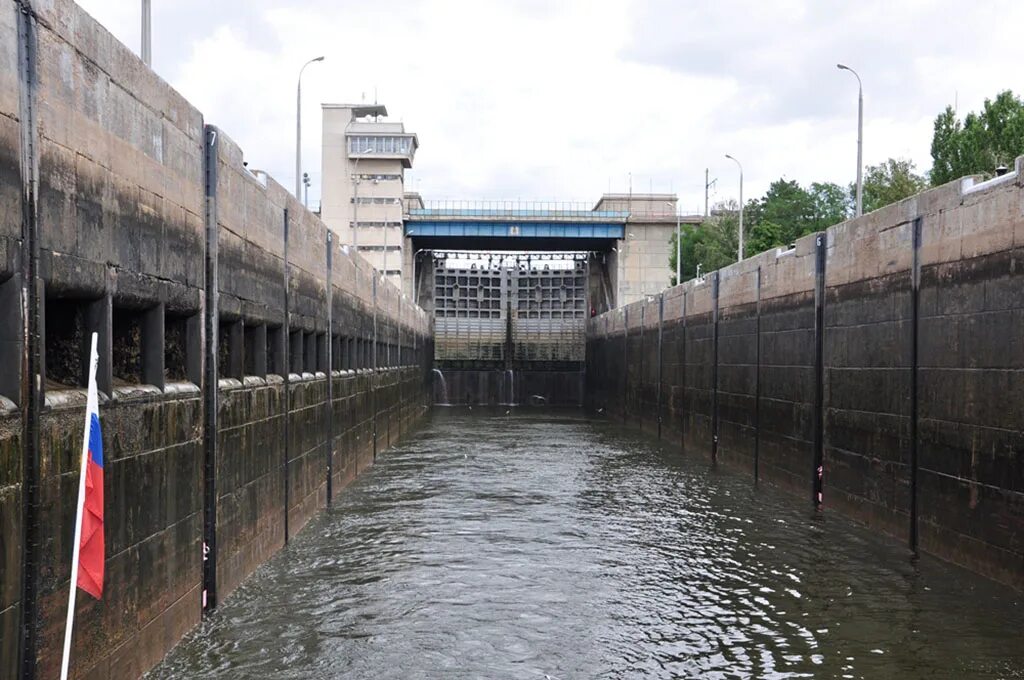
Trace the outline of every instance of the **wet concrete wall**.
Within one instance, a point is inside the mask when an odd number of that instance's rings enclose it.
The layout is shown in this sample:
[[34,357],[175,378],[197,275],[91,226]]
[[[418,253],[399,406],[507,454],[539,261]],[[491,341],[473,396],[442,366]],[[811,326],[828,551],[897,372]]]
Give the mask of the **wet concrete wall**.
[[588,331],[587,398],[589,408],[677,443],[684,451],[745,471],[754,480],[781,486],[823,510],[840,512],[906,542],[911,549],[926,551],[1024,589],[1024,233],[1024,157],[1010,174],[987,182],[966,178],[799,240],[794,248],[765,253],[590,320]]
[[0,555],[0,677],[54,677],[59,666],[67,600],[90,334],[100,333],[98,378],[105,454],[106,575],[103,599],[79,596],[72,666],[74,677],[132,678],[146,671],[211,608],[301,528],[384,449],[405,433],[429,402],[430,325],[427,316],[332,238],[322,223],[273,180],[245,169],[241,149],[78,7],[65,0],[37,4],[0,0]]

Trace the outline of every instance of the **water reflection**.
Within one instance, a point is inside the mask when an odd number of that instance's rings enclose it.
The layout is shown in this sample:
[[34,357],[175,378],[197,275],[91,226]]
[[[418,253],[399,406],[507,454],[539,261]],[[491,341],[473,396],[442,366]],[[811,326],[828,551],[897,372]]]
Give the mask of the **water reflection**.
[[1024,677],[1024,609],[1017,594],[937,560],[909,561],[903,547],[829,515],[813,516],[793,497],[762,488],[727,470],[710,470],[703,458],[684,457],[614,425],[577,415],[502,409],[494,412],[439,409],[420,433],[384,456],[321,517],[239,589],[219,610],[154,670],[151,677],[378,678],[731,678]]

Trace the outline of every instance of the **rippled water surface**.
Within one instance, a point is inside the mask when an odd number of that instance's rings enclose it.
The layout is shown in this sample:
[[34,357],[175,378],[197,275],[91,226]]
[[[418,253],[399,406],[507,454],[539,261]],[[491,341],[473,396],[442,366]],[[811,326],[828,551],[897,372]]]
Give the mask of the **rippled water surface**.
[[573,413],[436,410],[419,432],[386,454],[280,553],[262,567],[150,674],[156,678],[669,678],[685,677],[1024,678],[1024,605],[1019,594],[928,557],[912,563],[901,545],[827,514],[814,517],[801,500],[766,488],[755,490],[748,479],[726,469],[711,470],[703,458],[683,456],[635,433]]

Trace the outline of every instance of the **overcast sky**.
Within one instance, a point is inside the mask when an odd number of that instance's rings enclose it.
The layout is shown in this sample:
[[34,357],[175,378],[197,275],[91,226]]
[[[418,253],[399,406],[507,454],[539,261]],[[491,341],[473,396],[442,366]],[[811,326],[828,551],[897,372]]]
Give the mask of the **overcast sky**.
[[[380,102],[419,137],[421,145],[406,186],[427,198],[529,199],[595,202],[605,190],[626,191],[631,172],[633,191],[678,191],[683,212],[702,212],[705,167],[718,182],[711,202],[738,195],[738,171],[723,155],[730,152],[744,164],[746,197],[760,196],[775,178],[850,183],[856,172],[856,79],[835,67],[841,61],[857,69],[865,84],[865,164],[876,164],[891,156],[912,158],[920,171],[927,170],[933,119],[948,104],[957,103],[961,116],[1004,88],[1024,94],[1024,70],[1020,66],[1024,4],[1016,0],[977,3],[908,1],[890,2],[621,0],[401,0],[153,0],[153,68],[242,146],[251,167],[265,169],[287,187],[294,185],[295,78],[304,60],[323,54],[327,61],[309,67],[303,79],[303,165],[312,177],[311,204],[320,196],[320,102]],[[137,52],[140,33],[139,0],[81,0],[82,6]]]

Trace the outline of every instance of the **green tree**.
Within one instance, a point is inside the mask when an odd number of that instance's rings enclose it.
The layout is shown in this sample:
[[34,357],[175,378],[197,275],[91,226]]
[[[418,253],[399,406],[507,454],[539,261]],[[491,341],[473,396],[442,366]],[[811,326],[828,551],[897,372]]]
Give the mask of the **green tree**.
[[[717,204],[712,210],[712,216],[699,225],[683,225],[681,229],[682,280],[686,281],[696,277],[699,264],[701,273],[706,273],[735,262],[738,248],[738,203],[734,201]],[[674,231],[669,239],[670,247],[669,265],[672,272],[676,272],[676,239]],[[675,284],[675,277],[673,273],[671,280]]]
[[[890,158],[884,163],[866,168],[863,180],[863,212],[870,212],[918,193],[928,187],[925,178],[915,173],[915,164],[907,159],[896,159]],[[851,194],[855,191],[855,187],[851,186]]]
[[801,236],[814,231],[821,231],[850,217],[853,211],[853,199],[845,188],[837,184],[828,182],[824,183],[813,182],[810,186],[809,192],[814,205],[813,228],[804,232]]
[[[681,272],[683,281],[694,278],[696,265],[695,252],[696,243],[703,235],[704,223],[697,225],[689,224],[681,226],[680,231],[681,237],[679,250],[682,257],[682,263]],[[672,284],[676,285],[675,277],[677,256],[676,235],[674,230],[670,238],[670,253],[669,264],[672,275]]]
[[780,179],[772,183],[764,197],[751,201],[745,213],[745,220],[749,237],[745,250],[749,254],[755,254],[776,247],[790,244],[802,236],[822,230],[847,218],[851,211],[851,200],[845,189],[837,184],[813,182],[808,188],[801,187],[796,181]]
[[986,99],[981,111],[968,113],[962,124],[951,107],[947,107],[935,120],[931,150],[933,165],[930,175],[931,185],[939,185],[967,175],[978,174],[990,177],[999,165],[1010,165],[1018,155],[1024,154],[1024,101],[1007,90],[998,94],[994,100]]

